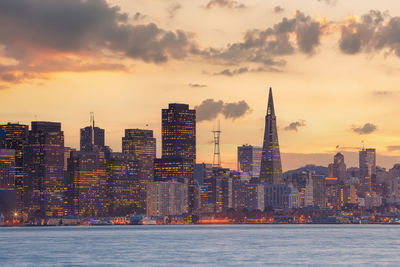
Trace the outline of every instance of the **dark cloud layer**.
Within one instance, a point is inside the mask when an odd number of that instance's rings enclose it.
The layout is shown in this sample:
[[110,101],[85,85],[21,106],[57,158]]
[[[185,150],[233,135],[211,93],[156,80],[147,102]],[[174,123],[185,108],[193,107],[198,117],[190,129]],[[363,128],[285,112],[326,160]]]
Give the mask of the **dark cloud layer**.
[[222,100],[216,101],[212,99],[205,99],[200,105],[195,107],[197,116],[197,120],[198,122],[216,119],[218,115],[221,114],[227,119],[235,119],[239,118],[243,116],[251,110],[248,104],[244,101],[235,102],[231,103],[224,103]]
[[352,131],[361,135],[371,134],[377,130],[377,126],[371,123],[366,123],[364,126],[360,127],[352,127]]
[[[74,0],[64,1],[42,0],[1,0],[0,5],[0,45],[4,46],[4,55],[18,61],[18,65],[12,67],[0,65],[1,71],[11,73],[18,72],[20,76],[37,76],[38,72],[35,67],[41,68],[48,63],[48,59],[69,59],[74,58],[76,63],[80,65],[91,61],[98,62],[98,58],[106,58],[111,56],[103,51],[110,51],[113,58],[122,56],[146,62],[158,64],[166,62],[171,59],[183,59],[195,48],[191,39],[191,35],[179,30],[175,31],[167,31],[152,23],[145,25],[132,25],[128,23],[128,14],[121,12],[120,7],[112,7],[104,0]],[[135,13],[134,20],[142,17],[141,13]]]
[[243,9],[247,7],[245,5],[234,0],[211,0],[207,3],[206,8],[209,9],[210,9],[214,7],[219,7],[233,9]]
[[289,125],[284,128],[285,131],[293,131],[297,132],[298,130],[298,128],[306,126],[306,122],[303,120],[298,120],[300,121],[293,122],[289,124]]

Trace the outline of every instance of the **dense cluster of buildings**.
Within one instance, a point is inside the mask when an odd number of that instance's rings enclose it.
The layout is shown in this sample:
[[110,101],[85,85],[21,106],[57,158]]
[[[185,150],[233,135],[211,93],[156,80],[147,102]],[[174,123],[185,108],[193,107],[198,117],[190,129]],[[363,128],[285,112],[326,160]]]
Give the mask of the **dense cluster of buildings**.
[[0,124],[0,213],[6,218],[28,223],[49,218],[95,218],[136,214],[145,214],[149,217],[163,220],[166,216],[173,218],[197,216],[209,216],[231,212],[274,211],[312,209],[326,209],[338,211],[361,208],[375,209],[385,205],[400,205],[400,163],[388,171],[377,166],[375,149],[362,149],[359,153],[359,168],[347,168],[342,153],[337,153],[325,174],[306,168],[299,171],[293,171],[284,176],[282,170],[272,91],[270,88],[265,123],[265,130],[262,147],[247,145],[238,147],[237,171],[224,168],[219,164],[196,163],[196,111],[185,104],[169,104],[168,109],[162,109],[162,154],[160,158],[156,158],[156,140],[151,129],[126,129],[122,142],[121,153],[113,152],[105,143],[105,130],[97,127],[92,113],[90,125],[80,130],[80,150],[64,147],[64,135],[60,123],[35,121],[29,126],[16,123]]

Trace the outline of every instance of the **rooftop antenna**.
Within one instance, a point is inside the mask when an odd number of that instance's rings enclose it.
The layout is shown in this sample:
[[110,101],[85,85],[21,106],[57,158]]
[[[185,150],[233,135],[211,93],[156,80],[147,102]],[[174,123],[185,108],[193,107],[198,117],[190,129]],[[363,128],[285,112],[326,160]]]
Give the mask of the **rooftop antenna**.
[[212,131],[214,136],[214,150],[213,163],[213,167],[221,167],[221,163],[220,146],[220,132],[221,134],[220,127],[220,121],[218,121],[218,126],[217,130],[214,130]]
[[94,131],[95,123],[94,116],[94,112],[90,112],[90,117],[91,133],[91,144],[94,145]]
[[361,141],[362,145],[362,150],[365,150],[364,141],[364,140]]

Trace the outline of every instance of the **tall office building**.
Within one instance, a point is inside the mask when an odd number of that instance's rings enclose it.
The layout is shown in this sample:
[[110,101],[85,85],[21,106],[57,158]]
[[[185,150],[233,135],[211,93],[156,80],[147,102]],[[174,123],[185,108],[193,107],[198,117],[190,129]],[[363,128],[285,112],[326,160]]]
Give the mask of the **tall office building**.
[[361,191],[365,193],[371,191],[373,186],[376,185],[376,150],[372,148],[366,149],[363,148],[359,153],[359,164],[361,183]]
[[24,160],[23,147],[27,140],[28,134],[28,125],[25,125],[10,123],[4,125],[0,125],[0,149],[13,149],[15,152],[15,177],[16,209],[20,214],[23,210],[23,206],[24,184],[23,186],[24,175],[23,164]]
[[104,216],[108,215],[109,204],[107,191],[108,179],[107,163],[104,152],[98,151],[72,151],[68,160],[67,188],[67,213],[69,214],[86,217],[91,217]]
[[347,176],[348,178],[346,165],[344,161],[344,157],[343,154],[339,153],[337,153],[334,157],[334,162],[328,166],[329,177],[332,178],[338,178],[338,182],[343,183],[347,181]]
[[196,110],[189,110],[189,105],[183,104],[169,104],[169,109],[162,109],[162,156],[180,156],[191,160],[195,165],[196,157]]
[[264,135],[262,157],[261,161],[260,176],[259,182],[265,184],[283,184],[283,179],[281,161],[276,122],[276,118],[275,113],[272,92],[272,87],[269,91],[269,95],[265,125],[265,131]]
[[[196,110],[189,110],[189,105],[185,104],[175,104],[169,104],[169,109],[162,109],[162,158],[155,160],[155,164],[158,164],[163,169],[171,167],[180,171],[183,171],[182,175],[189,179],[188,186],[188,195],[189,211],[192,212],[195,207],[195,187],[193,178],[194,174],[194,165],[196,162]],[[183,166],[174,166],[177,164],[181,164]],[[157,175],[155,169],[155,180]],[[169,173],[173,175],[173,171]]]
[[80,129],[80,150],[83,151],[88,151],[101,150],[105,145],[105,130],[95,126],[94,116],[95,115],[91,114],[91,125],[84,128]]
[[153,136],[153,130],[133,129],[125,129],[125,135],[122,139],[122,151],[124,154],[128,154],[132,155],[137,162],[139,186],[140,185],[138,196],[136,196],[138,201],[138,207],[142,209],[146,209],[146,185],[154,180],[154,160],[156,157],[156,140]]
[[244,145],[240,147],[238,147],[238,155],[237,153],[238,161],[238,171],[245,172],[246,172],[253,178],[258,178],[260,175],[260,169],[262,153],[262,147],[253,146],[249,145]]
[[0,149],[0,213],[4,214],[6,218],[13,218],[16,211],[15,176],[15,151],[11,149]]
[[25,193],[24,194],[24,200],[27,211],[31,216],[38,217],[56,217],[64,215],[64,205],[63,198],[65,190],[64,171],[64,135],[61,129],[61,123],[53,122],[42,122],[36,121],[31,123],[31,129],[28,136],[28,142],[24,147],[24,167],[25,171],[24,184]]
[[[143,213],[147,207],[143,206],[145,203],[140,196],[141,192],[140,187],[138,161],[135,160],[134,155],[121,153],[111,153],[107,156],[109,177],[108,186],[108,193],[110,204],[110,215],[117,216],[121,216],[134,213]],[[144,197],[146,196],[144,192]]]
[[327,206],[326,205],[326,181],[325,176],[321,175],[312,175],[312,188],[313,192],[312,197],[313,195],[313,202],[314,206],[323,207]]
[[361,177],[369,176],[370,177],[374,174],[376,174],[376,150],[372,148],[366,149],[363,148],[359,153],[359,165]]

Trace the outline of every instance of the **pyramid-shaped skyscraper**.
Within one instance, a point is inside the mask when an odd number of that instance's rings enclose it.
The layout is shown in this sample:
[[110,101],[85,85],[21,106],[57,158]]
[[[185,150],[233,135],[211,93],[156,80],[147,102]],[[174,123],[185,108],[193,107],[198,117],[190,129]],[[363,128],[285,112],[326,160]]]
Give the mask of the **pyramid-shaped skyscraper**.
[[275,113],[272,92],[272,88],[270,88],[268,102],[267,111],[265,123],[265,131],[264,135],[262,156],[259,182],[265,184],[283,184],[283,179],[281,161],[276,122],[276,118]]

